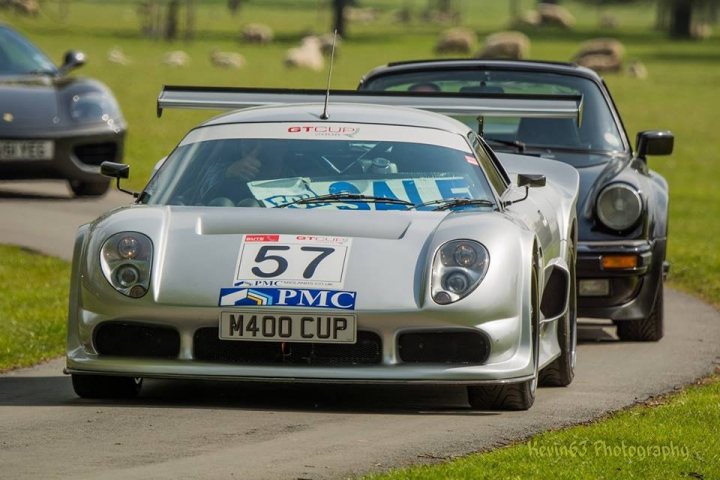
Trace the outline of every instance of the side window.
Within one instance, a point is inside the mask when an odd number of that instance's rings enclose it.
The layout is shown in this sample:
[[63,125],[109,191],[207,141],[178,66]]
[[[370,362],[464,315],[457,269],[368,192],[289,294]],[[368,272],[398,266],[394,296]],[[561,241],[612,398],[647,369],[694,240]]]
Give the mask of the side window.
[[470,132],[468,135],[470,142],[487,176],[489,181],[499,195],[502,195],[508,187],[509,181],[503,173],[498,168],[496,164],[496,160],[490,157],[491,154],[486,151],[483,145],[474,132]]

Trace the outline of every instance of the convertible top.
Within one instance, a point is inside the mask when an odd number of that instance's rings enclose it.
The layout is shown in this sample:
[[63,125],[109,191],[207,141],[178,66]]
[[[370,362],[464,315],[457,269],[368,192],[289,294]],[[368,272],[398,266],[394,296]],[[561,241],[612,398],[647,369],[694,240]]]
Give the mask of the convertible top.
[[[425,110],[446,115],[469,115],[491,117],[515,116],[521,114],[526,117],[555,118],[572,118],[580,125],[582,117],[583,99],[581,95],[549,95],[466,93],[460,94],[425,92],[367,92],[351,90],[330,90],[329,95],[331,103],[367,104],[401,106]],[[275,89],[181,86],[164,86],[157,99],[157,114],[159,118],[164,108],[219,109],[234,109],[268,105],[280,105],[313,103],[322,104],[328,92],[324,90],[310,89]]]

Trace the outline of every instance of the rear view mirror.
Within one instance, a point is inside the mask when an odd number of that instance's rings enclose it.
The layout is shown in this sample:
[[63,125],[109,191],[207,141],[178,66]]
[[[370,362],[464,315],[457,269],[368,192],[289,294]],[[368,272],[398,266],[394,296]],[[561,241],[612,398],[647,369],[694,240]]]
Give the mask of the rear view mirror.
[[638,158],[644,159],[649,155],[669,155],[672,153],[674,145],[674,137],[671,131],[642,131],[637,134],[636,147],[636,154]]
[[121,179],[121,178],[126,179],[129,177],[129,171],[130,167],[126,164],[107,161],[103,161],[101,165],[101,173],[102,175],[114,178]]
[[519,187],[525,186],[532,187],[542,187],[546,185],[546,176],[539,174],[518,174],[518,178],[517,183]]
[[72,50],[65,53],[63,64],[60,68],[60,73],[64,75],[68,73],[68,72],[85,64],[86,60],[86,56],[83,52]]
[[136,198],[139,198],[140,194],[136,192],[131,192],[120,187],[120,179],[127,179],[129,176],[129,172],[130,166],[126,164],[107,161],[103,161],[100,166],[100,173],[105,176],[116,178],[116,186],[119,191],[129,194]]

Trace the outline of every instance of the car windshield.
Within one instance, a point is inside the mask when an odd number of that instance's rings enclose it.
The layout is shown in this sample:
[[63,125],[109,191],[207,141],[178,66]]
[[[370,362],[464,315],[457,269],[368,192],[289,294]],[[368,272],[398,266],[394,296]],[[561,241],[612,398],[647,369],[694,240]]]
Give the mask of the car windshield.
[[0,76],[8,76],[32,74],[46,73],[53,74],[57,72],[57,69],[50,59],[26,39],[16,32],[10,29],[0,26]]
[[312,208],[368,210],[412,209],[433,210],[485,208],[494,206],[494,197],[484,174],[466,139],[459,135],[431,129],[382,125],[310,123],[272,123],[268,124],[230,124],[202,127],[191,132],[159,168],[142,195],[142,203],[164,205]]
[[[527,118],[522,116],[504,117],[484,117],[483,136],[493,148],[506,151],[531,150],[550,152],[587,152],[615,154],[626,150],[621,131],[614,119],[608,104],[597,85],[589,79],[578,76],[532,71],[477,70],[473,71],[445,70],[436,69],[423,72],[395,73],[370,79],[360,88],[367,90],[433,92],[508,94],[583,95],[582,123],[579,127],[572,119]],[[476,119],[471,117],[458,118],[475,129],[478,125]]]

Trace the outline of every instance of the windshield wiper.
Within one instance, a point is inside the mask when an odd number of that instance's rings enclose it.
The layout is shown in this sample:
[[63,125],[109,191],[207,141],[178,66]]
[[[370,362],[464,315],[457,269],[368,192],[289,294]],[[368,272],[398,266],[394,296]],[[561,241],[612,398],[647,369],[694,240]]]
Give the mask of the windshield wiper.
[[516,140],[507,140],[488,137],[482,137],[486,142],[498,144],[515,147],[518,152],[520,153],[524,152],[526,148],[526,144],[520,141]]
[[275,206],[274,208],[282,208],[294,205],[321,203],[344,202],[386,203],[405,205],[409,207],[415,207],[414,203],[402,199],[382,197],[370,196],[360,194],[348,193],[339,193],[335,194],[327,194],[314,197],[303,198]]
[[50,69],[36,69],[31,71],[27,72],[27,74],[32,75],[55,75],[57,71]]
[[451,198],[449,199],[444,199],[431,201],[416,205],[415,208],[418,209],[427,206],[437,205],[438,206],[432,210],[441,211],[447,210],[459,206],[467,206],[471,205],[488,206],[495,207],[495,202],[485,199],[455,198]]

